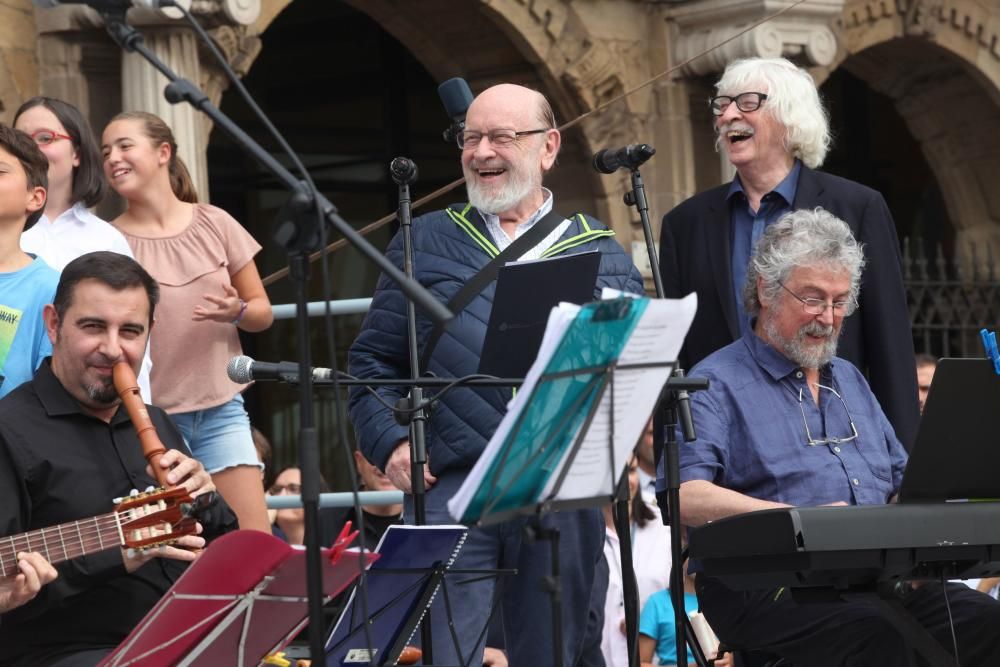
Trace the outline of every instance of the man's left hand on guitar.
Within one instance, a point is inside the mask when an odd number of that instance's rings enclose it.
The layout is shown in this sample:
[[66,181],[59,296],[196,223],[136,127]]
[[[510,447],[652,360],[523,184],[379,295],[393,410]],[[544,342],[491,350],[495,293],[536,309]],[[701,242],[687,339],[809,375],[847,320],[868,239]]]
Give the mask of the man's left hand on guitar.
[[20,573],[12,577],[0,577],[0,613],[4,613],[22,605],[34,598],[44,585],[54,580],[58,576],[55,568],[38,553],[32,552],[18,553],[17,557]]

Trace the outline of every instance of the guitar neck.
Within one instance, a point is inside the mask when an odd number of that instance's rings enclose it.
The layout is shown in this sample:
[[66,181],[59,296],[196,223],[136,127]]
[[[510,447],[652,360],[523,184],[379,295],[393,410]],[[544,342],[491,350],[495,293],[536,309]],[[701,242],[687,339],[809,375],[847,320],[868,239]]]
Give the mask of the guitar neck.
[[116,511],[107,514],[62,524],[7,537],[0,537],[0,576],[8,577],[18,575],[17,553],[32,551],[41,553],[52,565],[85,555],[99,552],[124,544],[120,517]]

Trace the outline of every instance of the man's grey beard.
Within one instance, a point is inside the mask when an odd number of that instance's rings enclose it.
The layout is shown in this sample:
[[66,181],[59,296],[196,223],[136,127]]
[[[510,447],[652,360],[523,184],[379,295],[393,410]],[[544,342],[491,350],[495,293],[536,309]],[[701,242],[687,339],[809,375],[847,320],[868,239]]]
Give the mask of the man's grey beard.
[[86,387],[88,396],[95,404],[112,406],[116,402],[118,395],[112,378],[108,378],[106,382],[99,384],[90,385]]
[[[771,342],[779,346],[779,351],[801,368],[818,369],[829,363],[836,354],[839,335],[839,331],[835,332],[833,326],[825,327],[814,321],[800,328],[796,335],[793,339],[786,339],[779,332],[772,318],[768,317],[762,323],[765,332]],[[810,345],[805,342],[806,335],[826,335],[830,336],[824,344],[820,346]]]
[[469,202],[481,212],[497,215],[514,208],[541,186],[541,174],[516,167],[509,163],[505,165],[508,182],[498,191],[489,191],[476,181],[475,174],[466,172],[466,183]]

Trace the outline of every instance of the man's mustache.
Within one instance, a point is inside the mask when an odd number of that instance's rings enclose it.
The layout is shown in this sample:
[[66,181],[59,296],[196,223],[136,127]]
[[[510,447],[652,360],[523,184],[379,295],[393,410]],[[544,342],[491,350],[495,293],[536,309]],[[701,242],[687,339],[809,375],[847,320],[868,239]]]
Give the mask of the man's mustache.
[[834,331],[834,325],[829,325],[825,326],[815,321],[803,326],[800,330],[800,335],[807,335],[828,337],[833,335]]

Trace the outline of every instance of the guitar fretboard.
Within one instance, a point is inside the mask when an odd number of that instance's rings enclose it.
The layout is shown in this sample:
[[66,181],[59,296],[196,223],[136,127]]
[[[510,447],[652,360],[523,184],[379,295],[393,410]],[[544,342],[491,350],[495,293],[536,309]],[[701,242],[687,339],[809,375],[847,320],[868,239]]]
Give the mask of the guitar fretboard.
[[17,553],[32,551],[42,554],[50,563],[55,564],[88,554],[100,552],[123,544],[121,521],[125,518],[115,511],[107,514],[62,524],[7,537],[0,538],[0,576],[8,577],[18,574]]

